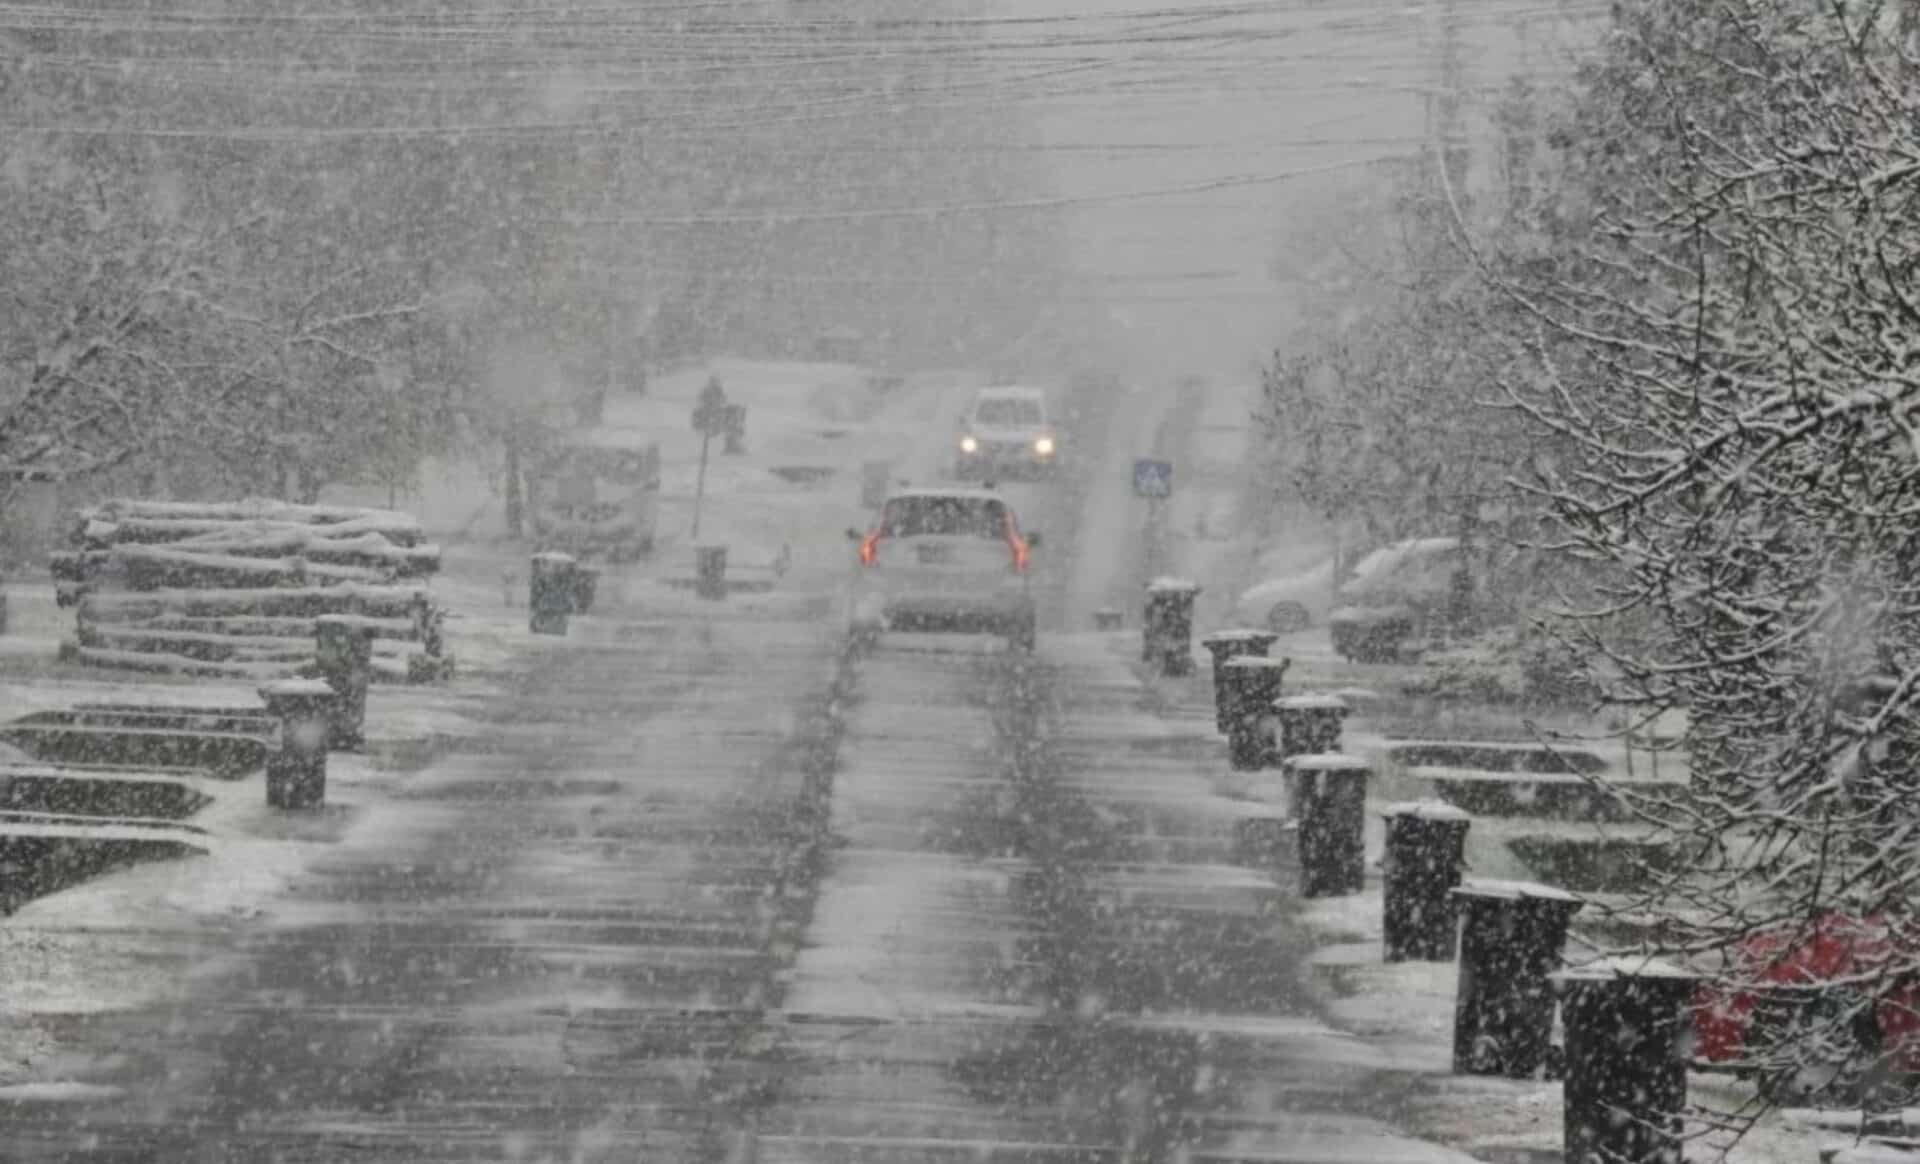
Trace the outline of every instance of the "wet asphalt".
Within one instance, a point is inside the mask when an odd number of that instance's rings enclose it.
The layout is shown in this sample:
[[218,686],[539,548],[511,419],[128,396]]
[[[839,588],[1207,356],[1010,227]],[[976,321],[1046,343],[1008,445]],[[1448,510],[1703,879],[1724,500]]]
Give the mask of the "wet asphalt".
[[[342,1161],[1033,1162],[1447,1160],[1450,1155],[1398,1139],[1389,1125],[1407,1080],[1387,1051],[1338,1035],[1318,1021],[1305,987],[1305,940],[1290,922],[1292,871],[1235,864],[1234,817],[1212,792],[1223,758],[1208,708],[1167,709],[1144,696],[1134,636],[1075,633],[1058,566],[1041,573],[1043,641],[1031,657],[970,636],[889,635],[861,650],[837,633],[829,599],[796,616],[718,607],[709,618],[663,620],[632,610],[612,642],[537,650],[488,710],[489,729],[406,778],[382,845],[344,847],[292,888],[280,920],[204,942],[154,972],[192,975],[191,1001],[176,1007],[90,1018],[80,1036],[98,1050],[84,1080],[124,1091],[99,1102],[0,1103],[0,1161]],[[1044,524],[1067,561],[1086,481],[1031,493],[1029,525]],[[1139,545],[1096,548],[1126,559]]]
[[289,923],[233,938],[183,1007],[103,1019],[93,1037],[116,1051],[89,1080],[126,1088],[125,1098],[89,1105],[11,1105],[3,1159],[84,1161],[1028,1161],[1323,1160],[1358,1138],[1383,1137],[1391,1064],[1317,1024],[1300,984],[1302,950],[1274,875],[1231,865],[1231,822],[1204,809],[1205,725],[1144,718],[1122,641],[1058,639],[1029,659],[986,639],[899,635],[857,654],[814,627],[771,621],[750,628],[761,649],[751,662],[666,625],[619,650],[566,649],[545,655],[498,707],[498,732],[485,750],[447,756],[411,781],[404,796],[418,844],[339,857],[299,887]]

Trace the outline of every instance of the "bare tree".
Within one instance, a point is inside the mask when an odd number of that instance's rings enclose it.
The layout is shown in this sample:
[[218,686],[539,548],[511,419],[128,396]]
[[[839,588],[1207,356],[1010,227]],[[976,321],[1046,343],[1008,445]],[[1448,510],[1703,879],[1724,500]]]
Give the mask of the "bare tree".
[[[1553,516],[1557,548],[1588,563],[1599,588],[1558,624],[1614,699],[1643,724],[1669,712],[1684,715],[1692,785],[1684,796],[1641,798],[1640,813],[1678,860],[1643,904],[1664,920],[1657,945],[1725,967],[1728,991],[1755,990],[1753,950],[1810,940],[1837,917],[1874,928],[1812,1014],[1827,1035],[1845,1035],[1900,1005],[1920,959],[1912,905],[1920,871],[1916,759],[1920,738],[1920,358],[1920,70],[1895,6],[1852,2],[1631,0],[1615,6],[1615,29],[1564,111],[1549,119],[1554,189],[1538,200],[1532,232],[1499,255],[1494,273],[1516,310],[1503,316],[1505,401],[1555,448],[1518,476]],[[1763,1081],[1801,1077],[1811,1054],[1843,1079],[1876,1075],[1889,1061],[1871,1039],[1801,1039],[1748,1047]]]

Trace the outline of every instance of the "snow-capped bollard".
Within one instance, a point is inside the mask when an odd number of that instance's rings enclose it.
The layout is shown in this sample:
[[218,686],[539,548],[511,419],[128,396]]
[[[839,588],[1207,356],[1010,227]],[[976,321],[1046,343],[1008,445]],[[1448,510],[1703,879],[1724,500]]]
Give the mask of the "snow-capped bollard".
[[1340,752],[1342,744],[1342,725],[1349,708],[1343,699],[1331,695],[1302,694],[1279,699],[1274,707],[1278,715],[1278,757],[1281,762],[1292,756]]
[[1698,977],[1678,967],[1644,957],[1613,957],[1552,975],[1559,992],[1566,1045],[1566,1070],[1563,1091],[1565,1161],[1601,1160],[1623,1164],[1666,1164],[1680,1160],[1686,1090],[1687,1044],[1691,1028],[1690,1007]]
[[1226,701],[1225,676],[1224,668],[1227,660],[1236,656],[1264,657],[1278,636],[1270,632],[1252,629],[1230,629],[1207,633],[1201,637],[1200,644],[1211,655],[1214,699],[1216,708],[1216,729],[1223,734],[1229,732],[1229,708]]
[[572,556],[557,552],[545,552],[533,556],[530,571],[530,631],[536,634],[566,635],[574,600],[573,572],[577,564]]
[[257,691],[269,712],[279,720],[278,746],[268,753],[265,774],[267,804],[272,808],[295,809],[318,807],[324,802],[328,743],[333,705],[337,697],[331,685],[320,679],[285,679],[263,684]]
[[746,434],[747,409],[744,404],[731,403],[724,406],[722,417],[723,433],[723,455],[742,455],[746,452],[744,442]]
[[573,571],[572,586],[572,613],[589,614],[597,595],[597,586],[600,576],[600,570],[577,563]]
[[1252,771],[1270,766],[1275,754],[1275,718],[1273,707],[1290,660],[1268,658],[1258,655],[1241,655],[1229,659],[1223,664],[1224,686],[1224,713],[1230,763],[1235,771]]
[[371,664],[375,634],[373,626],[359,615],[328,614],[316,617],[316,657],[320,676],[334,692],[335,699],[330,712],[329,748],[345,750],[357,749],[363,742],[366,701],[371,678]]
[[1389,804],[1382,812],[1386,825],[1383,908],[1385,961],[1451,961],[1457,953],[1458,906],[1451,890],[1460,883],[1464,866],[1464,848],[1472,818],[1465,811],[1438,800]]
[[728,548],[724,545],[703,545],[697,547],[696,593],[702,598],[712,600],[723,600],[727,595],[726,573]]
[[1469,879],[1451,891],[1462,907],[1452,1070],[1460,1074],[1502,1075],[1513,1078],[1533,1078],[1546,1063],[1555,1002],[1549,976],[1560,968],[1569,922],[1584,902],[1558,888],[1523,882]]
[[1297,843],[1303,897],[1337,896],[1360,891],[1364,887],[1365,871],[1364,829],[1366,788],[1371,769],[1363,759],[1336,753],[1289,756],[1285,762],[1292,817],[1298,822]]
[[1143,625],[1143,660],[1156,667],[1167,678],[1191,675],[1193,668],[1191,637],[1194,605],[1202,587],[1185,579],[1162,577],[1148,583]]

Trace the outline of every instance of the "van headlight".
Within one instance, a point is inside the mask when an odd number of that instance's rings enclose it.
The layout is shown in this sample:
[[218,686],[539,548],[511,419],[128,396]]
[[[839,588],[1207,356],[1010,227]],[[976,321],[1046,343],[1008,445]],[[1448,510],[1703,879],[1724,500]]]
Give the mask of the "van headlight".
[[961,451],[967,453],[973,453],[977,451],[978,445],[976,438],[971,435],[966,435],[961,437],[959,444]]
[[1034,443],[1034,449],[1037,454],[1043,456],[1051,455],[1055,449],[1055,443],[1052,437],[1043,437],[1037,439]]

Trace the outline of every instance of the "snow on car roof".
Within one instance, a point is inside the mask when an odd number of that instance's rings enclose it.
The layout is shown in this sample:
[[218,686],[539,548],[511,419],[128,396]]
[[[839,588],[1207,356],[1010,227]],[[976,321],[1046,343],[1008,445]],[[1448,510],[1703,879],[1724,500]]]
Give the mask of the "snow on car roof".
[[1354,566],[1353,573],[1358,576],[1379,568],[1384,563],[1396,563],[1402,560],[1447,552],[1459,547],[1458,537],[1429,537],[1396,542],[1377,548],[1364,555]]
[[972,487],[918,487],[894,491],[888,497],[888,501],[899,499],[934,498],[971,499],[983,500],[988,499],[1005,501],[1004,496],[994,490]]

